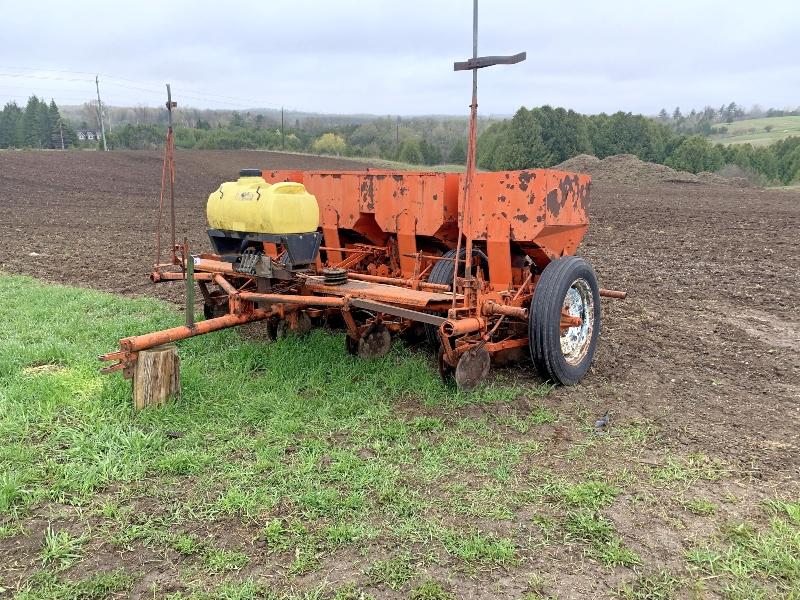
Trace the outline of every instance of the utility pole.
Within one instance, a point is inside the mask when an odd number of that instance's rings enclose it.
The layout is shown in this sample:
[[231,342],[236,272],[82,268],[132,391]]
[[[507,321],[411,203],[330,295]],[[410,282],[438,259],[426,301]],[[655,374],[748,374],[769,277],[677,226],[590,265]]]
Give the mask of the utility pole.
[[399,150],[399,131],[400,117],[398,114],[396,122],[396,146]]
[[285,150],[285,142],[284,121],[284,109],[285,108],[281,107],[281,130],[282,146],[282,150]]
[[65,148],[63,133],[63,125],[61,119],[59,119],[59,128],[61,144],[61,149],[64,150]]
[[97,109],[98,111],[98,117],[100,122],[101,128],[101,132],[103,144],[104,151],[108,150],[106,141],[105,130],[102,111],[102,103],[100,98],[99,85],[99,74],[96,77],[96,85],[98,105]]

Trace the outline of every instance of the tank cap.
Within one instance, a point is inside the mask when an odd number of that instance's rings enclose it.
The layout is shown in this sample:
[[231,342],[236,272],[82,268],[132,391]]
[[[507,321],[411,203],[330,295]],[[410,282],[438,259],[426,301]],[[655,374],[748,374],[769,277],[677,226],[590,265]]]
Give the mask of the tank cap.
[[258,169],[245,168],[240,170],[239,175],[241,177],[262,177],[262,170]]

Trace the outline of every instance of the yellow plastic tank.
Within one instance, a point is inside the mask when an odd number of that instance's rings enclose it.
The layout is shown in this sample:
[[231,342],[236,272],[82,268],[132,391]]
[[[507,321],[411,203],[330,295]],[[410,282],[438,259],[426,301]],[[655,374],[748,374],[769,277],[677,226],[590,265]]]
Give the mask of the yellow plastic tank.
[[306,233],[316,231],[319,225],[319,209],[315,196],[307,192],[303,184],[292,182],[285,182],[270,184],[263,179],[261,171],[253,169],[243,169],[237,181],[223,183],[218,190],[209,196],[207,204],[207,217],[209,228],[246,233],[264,233],[273,234]]

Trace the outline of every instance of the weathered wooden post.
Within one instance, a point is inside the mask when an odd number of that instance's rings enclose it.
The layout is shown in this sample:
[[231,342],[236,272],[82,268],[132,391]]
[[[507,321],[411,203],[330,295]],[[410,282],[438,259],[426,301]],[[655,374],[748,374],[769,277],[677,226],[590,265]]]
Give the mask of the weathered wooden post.
[[164,404],[168,399],[180,397],[180,367],[177,347],[173,344],[167,344],[139,352],[133,379],[133,401],[136,409],[141,409],[147,406]]

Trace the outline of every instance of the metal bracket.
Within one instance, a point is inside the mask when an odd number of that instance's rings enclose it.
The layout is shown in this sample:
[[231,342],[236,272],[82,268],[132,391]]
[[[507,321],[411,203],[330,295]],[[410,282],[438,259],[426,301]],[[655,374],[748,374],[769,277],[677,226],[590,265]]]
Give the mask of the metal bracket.
[[468,61],[454,62],[454,71],[470,70],[483,68],[501,64],[515,64],[526,60],[526,52],[521,52],[514,55],[492,56],[477,57],[466,60]]
[[430,324],[439,327],[446,319],[436,315],[403,308],[397,306],[375,301],[356,298],[350,299],[350,304],[355,307],[408,319]]

